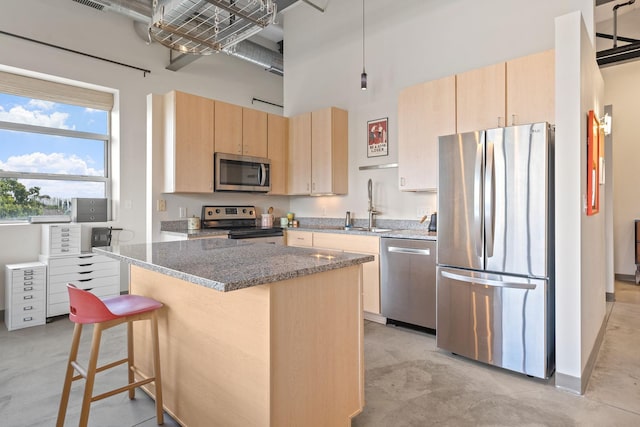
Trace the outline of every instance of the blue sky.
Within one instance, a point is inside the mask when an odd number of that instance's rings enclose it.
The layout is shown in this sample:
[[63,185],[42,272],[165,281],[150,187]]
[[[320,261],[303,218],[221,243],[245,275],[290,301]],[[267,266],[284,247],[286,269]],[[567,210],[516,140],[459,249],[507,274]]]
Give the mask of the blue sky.
[[[104,144],[100,141],[61,137],[4,130],[0,130],[0,170],[15,171],[104,176]],[[4,94],[0,94],[0,121],[29,124],[60,129],[66,129],[101,134],[107,134],[108,113],[104,111]],[[82,189],[88,185],[80,186],[76,183],[54,182],[38,182],[43,189],[40,194],[55,195],[59,197],[102,197],[103,195],[86,195]]]

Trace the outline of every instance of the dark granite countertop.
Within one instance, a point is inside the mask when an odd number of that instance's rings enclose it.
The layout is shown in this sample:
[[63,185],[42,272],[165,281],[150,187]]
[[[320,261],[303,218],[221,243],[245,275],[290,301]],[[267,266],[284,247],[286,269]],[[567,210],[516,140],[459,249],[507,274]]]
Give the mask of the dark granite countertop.
[[224,292],[290,279],[297,277],[351,266],[375,260],[369,255],[305,248],[290,247],[263,243],[251,243],[246,240],[212,239],[197,239],[183,241],[125,245],[110,247],[96,247],[93,251],[124,262],[217,290]]

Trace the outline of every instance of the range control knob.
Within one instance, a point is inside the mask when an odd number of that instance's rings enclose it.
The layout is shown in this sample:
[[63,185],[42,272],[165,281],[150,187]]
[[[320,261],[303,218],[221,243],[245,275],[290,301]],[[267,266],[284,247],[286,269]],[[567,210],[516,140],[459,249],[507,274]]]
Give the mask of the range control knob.
[[242,213],[244,214],[248,211],[246,209],[242,209]]
[[212,210],[208,210],[210,211],[207,211],[207,215],[209,216],[213,215],[213,211]]

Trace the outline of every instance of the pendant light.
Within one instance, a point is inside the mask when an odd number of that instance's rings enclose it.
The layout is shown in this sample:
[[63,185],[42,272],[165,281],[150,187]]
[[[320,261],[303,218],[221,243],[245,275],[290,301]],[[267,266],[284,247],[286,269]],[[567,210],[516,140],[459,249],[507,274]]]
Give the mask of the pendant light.
[[362,25],[363,36],[362,40],[363,52],[363,70],[361,76],[361,89],[366,91],[367,87],[367,75],[365,69],[365,10],[364,1],[366,0],[362,0],[362,9],[363,7],[362,20],[363,24]]

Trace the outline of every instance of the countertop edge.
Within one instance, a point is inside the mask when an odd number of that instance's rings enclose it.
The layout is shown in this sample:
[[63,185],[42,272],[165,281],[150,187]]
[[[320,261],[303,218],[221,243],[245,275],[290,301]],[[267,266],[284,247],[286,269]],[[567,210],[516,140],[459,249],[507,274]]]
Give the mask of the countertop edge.
[[[232,282],[223,283],[215,280],[195,275],[160,265],[148,262],[110,251],[105,248],[95,247],[92,251],[109,257],[113,259],[163,274],[195,284],[222,292],[227,292],[291,279],[299,277],[352,266],[374,261],[375,259],[373,255],[361,254],[349,252],[322,250],[322,254],[334,252],[359,256],[357,258],[353,258],[335,261],[330,264],[313,266],[314,267],[293,268],[289,271],[275,274],[270,274],[258,277]],[[318,250],[303,248],[290,248],[301,252],[318,252]]]

